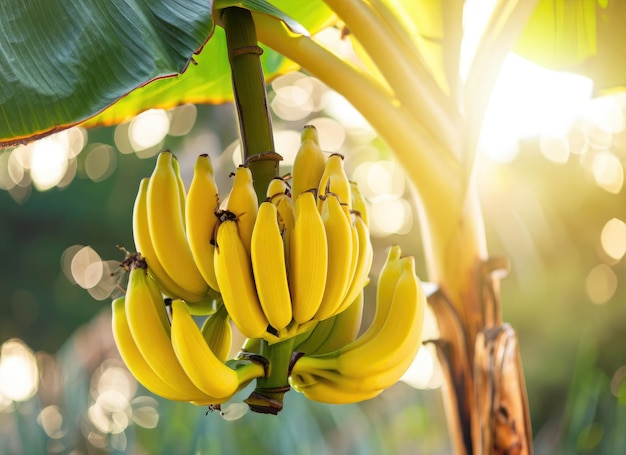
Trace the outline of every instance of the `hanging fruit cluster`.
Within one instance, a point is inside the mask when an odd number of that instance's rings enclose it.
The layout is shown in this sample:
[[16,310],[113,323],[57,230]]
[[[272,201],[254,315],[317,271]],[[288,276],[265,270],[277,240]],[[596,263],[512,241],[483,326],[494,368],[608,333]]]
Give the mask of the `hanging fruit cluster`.
[[[325,155],[320,148],[315,127],[306,126],[289,181],[277,177],[268,184],[266,199],[259,203],[248,167],[237,168],[230,193],[221,201],[208,155],[198,156],[192,181],[186,193],[174,155],[162,151],[151,176],[142,180],[134,206],[133,229],[136,251],[123,264],[130,272],[126,295],[113,301],[113,333],[122,358],[140,383],[156,394],[168,399],[215,406],[225,402],[256,378],[258,387],[247,402],[254,411],[276,413],[283,406],[274,403],[291,386],[313,400],[330,403],[352,403],[372,398],[399,380],[414,358],[420,345],[425,298],[411,257],[402,257],[398,246],[391,247],[378,279],[375,317],[370,325],[359,336],[363,303],[363,288],[368,284],[373,255],[365,203],[355,184],[347,179],[341,154]],[[238,356],[228,360],[233,337],[231,321],[247,339]],[[199,328],[192,315],[206,318]]]

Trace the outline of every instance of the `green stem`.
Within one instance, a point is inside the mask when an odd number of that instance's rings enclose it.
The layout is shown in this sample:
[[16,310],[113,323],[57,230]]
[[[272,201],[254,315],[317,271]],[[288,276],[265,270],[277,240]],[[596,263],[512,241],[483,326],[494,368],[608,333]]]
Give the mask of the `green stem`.
[[240,132],[242,143],[242,160],[250,169],[253,176],[255,190],[260,201],[265,199],[267,186],[270,180],[278,174],[278,162],[280,158],[275,152],[272,131],[270,111],[268,106],[264,76],[259,57],[262,51],[257,42],[255,23],[249,10],[240,8],[230,7],[223,10],[221,17],[225,32],[231,70],[234,97],[239,121]]
[[265,340],[261,340],[261,346],[260,355],[264,357],[269,363],[269,373],[266,377],[257,379],[257,385],[255,389],[245,401],[249,406],[252,411],[267,414],[272,414],[276,415],[282,409],[284,395],[289,389],[289,385],[288,378],[295,336],[284,341],[270,345]]

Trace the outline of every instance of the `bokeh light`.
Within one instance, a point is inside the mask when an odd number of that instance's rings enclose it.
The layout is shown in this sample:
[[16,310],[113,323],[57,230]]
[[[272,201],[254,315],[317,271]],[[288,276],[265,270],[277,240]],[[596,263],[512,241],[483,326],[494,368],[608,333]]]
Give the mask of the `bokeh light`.
[[10,400],[18,402],[25,401],[32,397],[37,392],[38,386],[38,369],[34,354],[28,346],[22,341],[18,339],[9,339],[3,343],[0,349],[0,396]]
[[592,170],[596,183],[607,192],[615,194],[619,193],[622,188],[624,181],[624,170],[621,162],[615,155],[608,151],[606,152],[598,152],[593,159]]
[[86,155],[84,163],[85,171],[86,175],[94,182],[100,182],[112,175],[116,167],[117,161],[117,155],[114,148],[111,145],[95,143],[88,146],[84,152]]
[[618,218],[611,218],[604,226],[601,232],[601,243],[603,250],[608,256],[616,261],[620,261],[626,252],[626,223]]
[[610,300],[616,292],[618,283],[618,279],[612,268],[605,264],[600,264],[596,266],[588,273],[586,281],[586,288],[588,296],[592,303],[597,304],[603,304]]
[[97,300],[104,300],[110,297],[114,297],[122,291],[121,282],[125,277],[124,271],[119,267],[120,261],[110,260],[103,261],[98,253],[92,248],[88,246],[78,245],[72,245],[64,250],[61,256],[61,269],[64,274],[71,284],[77,284],[81,287],[87,290],[92,297]]
[[131,145],[135,151],[142,151],[153,147],[159,144],[169,132],[170,124],[170,119],[167,113],[161,109],[149,109],[136,116],[129,124],[128,131]]
[[37,417],[37,421],[41,426],[47,436],[53,439],[60,439],[68,432],[64,427],[64,422],[63,415],[58,405],[49,405],[42,409]]

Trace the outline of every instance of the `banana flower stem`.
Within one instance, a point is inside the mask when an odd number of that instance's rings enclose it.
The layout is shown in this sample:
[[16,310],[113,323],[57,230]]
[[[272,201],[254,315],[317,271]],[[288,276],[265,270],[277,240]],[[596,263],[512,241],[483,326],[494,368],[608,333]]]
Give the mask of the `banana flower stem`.
[[275,415],[282,410],[284,394],[290,390],[288,379],[294,342],[295,338],[292,337],[284,341],[270,345],[265,340],[261,340],[261,344],[260,355],[264,357],[269,363],[269,373],[266,377],[257,379],[257,385],[255,389],[245,401],[249,406],[252,411],[265,414],[271,414]]
[[249,167],[253,175],[255,190],[260,201],[264,200],[268,182],[278,174],[278,162],[281,158],[274,150],[271,120],[268,104],[264,76],[260,60],[262,49],[258,46],[254,21],[249,10],[230,6],[222,11],[221,18],[225,32],[232,77],[232,82],[235,104],[239,121],[239,126],[242,144],[242,162]]

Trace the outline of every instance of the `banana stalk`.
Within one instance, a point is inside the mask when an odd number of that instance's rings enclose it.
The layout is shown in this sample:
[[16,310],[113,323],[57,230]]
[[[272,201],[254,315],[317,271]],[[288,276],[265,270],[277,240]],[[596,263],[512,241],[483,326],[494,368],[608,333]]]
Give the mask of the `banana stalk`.
[[[231,7],[222,10],[221,19],[225,30],[231,68],[233,89],[242,140],[243,162],[251,171],[255,190],[259,201],[265,201],[268,185],[278,174],[278,162],[282,159],[274,150],[272,129],[263,72],[259,57],[262,51],[257,42],[255,24],[249,11],[241,8]],[[294,338],[270,345],[265,340],[261,340],[260,354],[268,361],[268,377],[258,379],[256,388],[245,401],[254,412],[276,414],[282,409],[284,393],[289,390],[288,377]]]
[[255,26],[250,11],[241,8],[229,7],[222,11],[221,18],[226,36],[232,79],[233,90],[239,122],[242,142],[243,163],[248,165],[254,176],[254,185],[259,201],[264,200],[267,187],[269,183],[278,173],[278,161],[282,158],[275,153],[273,139],[269,107],[267,102],[265,82],[259,57],[262,51],[257,42]]

